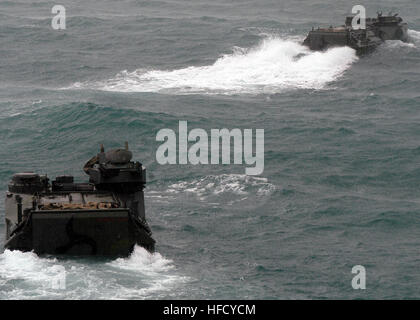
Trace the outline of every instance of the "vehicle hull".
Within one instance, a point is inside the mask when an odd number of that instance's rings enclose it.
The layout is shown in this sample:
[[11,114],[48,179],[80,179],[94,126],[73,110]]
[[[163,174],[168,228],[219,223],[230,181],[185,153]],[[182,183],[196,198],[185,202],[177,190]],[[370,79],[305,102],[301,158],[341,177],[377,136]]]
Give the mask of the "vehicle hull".
[[143,247],[153,253],[155,242],[147,225],[143,222],[131,215],[128,209],[109,209],[107,210],[56,210],[34,211],[12,231],[4,247],[9,250],[32,251],[38,254],[44,254],[59,255],[63,254],[70,255],[126,256],[130,254],[136,244]]
[[390,40],[399,40],[405,42],[409,41],[408,30],[408,25],[402,22],[402,19],[396,16],[391,16],[383,17],[379,15],[377,18],[366,18],[366,27],[363,29],[353,29],[352,24],[352,17],[346,18],[346,25],[339,27],[334,27],[313,29],[308,34],[303,43],[307,47],[312,50],[319,51],[325,50],[333,47],[348,46],[354,49],[358,55],[368,54],[373,51],[385,41]]

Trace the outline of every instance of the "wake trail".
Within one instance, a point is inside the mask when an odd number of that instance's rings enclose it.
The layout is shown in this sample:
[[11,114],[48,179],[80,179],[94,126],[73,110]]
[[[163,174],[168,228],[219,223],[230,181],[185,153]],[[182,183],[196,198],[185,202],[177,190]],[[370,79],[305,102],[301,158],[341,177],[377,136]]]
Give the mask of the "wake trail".
[[296,89],[323,89],[330,83],[336,80],[358,59],[354,50],[348,47],[333,48],[324,52],[314,52],[294,40],[271,36],[264,39],[256,46],[248,49],[234,48],[232,53],[223,55],[211,65],[203,66],[191,66],[184,68],[172,70],[142,70],[138,69],[131,72],[124,70],[108,80],[92,83],[76,83],[71,88],[85,88],[117,92],[155,92],[189,94],[249,94],[274,93]]

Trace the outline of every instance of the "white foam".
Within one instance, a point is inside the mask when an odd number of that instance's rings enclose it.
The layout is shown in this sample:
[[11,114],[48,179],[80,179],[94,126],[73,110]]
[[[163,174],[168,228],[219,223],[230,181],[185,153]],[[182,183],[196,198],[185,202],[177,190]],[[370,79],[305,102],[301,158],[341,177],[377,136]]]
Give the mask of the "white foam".
[[[51,258],[42,258],[33,253],[7,250],[0,256],[0,299],[125,299],[141,299],[167,296],[178,284],[188,281],[188,278],[176,272],[172,261],[157,253],[151,254],[141,247],[136,246],[131,256],[125,259],[121,258],[108,263],[80,261],[70,259],[61,261]],[[61,289],[54,288],[53,281],[56,276],[61,275],[64,269],[66,277],[65,288]]]
[[416,46],[414,43],[410,42],[403,42],[399,40],[387,40],[385,43],[385,47],[389,49],[409,48],[416,48]]
[[420,45],[420,32],[415,30],[408,30],[408,33],[410,41],[417,47],[419,47]]
[[[52,289],[52,279],[60,274],[65,267],[57,263],[57,259],[41,259],[35,254],[31,252],[25,252],[5,250],[0,256],[0,288],[5,287],[12,287],[6,291],[0,290],[0,295],[1,299],[20,299],[43,298],[47,296],[53,298],[57,298],[57,292]],[[50,290],[50,294],[46,293]]]
[[408,42],[404,42],[399,40],[387,40],[384,45],[385,49],[395,50],[404,49],[404,48],[417,50],[416,49],[420,48],[420,32],[413,30],[408,30],[408,35],[409,37]]
[[172,261],[163,257],[160,253],[151,253],[139,246],[135,246],[133,253],[127,258],[119,258],[109,263],[110,266],[126,270],[145,273],[152,274],[158,273],[163,271],[167,271],[173,268]]
[[159,253],[150,253],[142,247],[135,246],[133,253],[127,258],[119,258],[107,264],[114,268],[125,270],[138,275],[147,286],[134,290],[126,289],[119,293],[115,298],[137,297],[137,298],[141,297],[146,298],[153,294],[157,294],[158,292],[172,290],[175,284],[188,281],[187,277],[174,274],[167,272],[175,268],[171,260],[165,258]]
[[35,253],[29,252],[11,251],[6,249],[3,254],[0,255],[0,277],[4,279],[19,279],[32,282],[41,282],[50,281],[51,276],[57,273],[58,270],[57,259],[40,259]]
[[220,175],[212,175],[190,181],[184,181],[170,185],[167,191],[171,193],[192,193],[197,195],[200,199],[205,200],[209,197],[214,196],[223,195],[246,196],[250,195],[265,196],[269,195],[276,189],[274,185],[268,182],[267,178],[262,178],[240,174],[224,174]]
[[221,56],[214,64],[206,66],[194,66],[173,70],[148,70],[122,71],[114,77],[104,82],[93,84],[76,83],[72,87],[81,88],[86,87],[109,91],[128,92],[152,92],[226,94],[234,94],[243,93],[248,94],[271,93],[280,92],[284,90],[301,88],[306,89],[322,89],[342,75],[357,58],[354,50],[348,47],[334,48],[324,52],[313,52],[296,40],[286,39],[271,36],[266,38],[257,46],[250,49],[246,49],[235,47],[232,53]]

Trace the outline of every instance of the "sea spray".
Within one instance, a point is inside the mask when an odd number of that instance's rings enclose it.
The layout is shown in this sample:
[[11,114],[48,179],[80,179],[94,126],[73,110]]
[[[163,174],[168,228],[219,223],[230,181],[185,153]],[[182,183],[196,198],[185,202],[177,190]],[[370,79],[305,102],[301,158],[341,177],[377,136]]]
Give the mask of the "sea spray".
[[108,80],[97,83],[77,83],[71,87],[75,88],[85,87],[108,91],[125,92],[155,92],[186,93],[250,94],[273,93],[294,89],[323,89],[331,82],[338,78],[358,59],[353,49],[347,47],[333,48],[325,52],[313,52],[296,41],[274,37],[269,37],[262,40],[256,47],[239,50],[236,46],[232,54],[224,54],[211,65],[197,67],[193,66],[174,70],[156,70],[144,71],[143,69],[130,72],[125,70]]
[[[64,257],[58,258],[38,256],[35,253],[5,250],[0,256],[0,299],[46,299],[50,298],[61,299],[142,299],[154,297],[165,294],[179,284],[188,281],[188,278],[176,272],[172,260],[166,259],[159,253],[150,253],[141,247],[136,246],[130,257],[116,259],[108,262],[101,259],[68,259]],[[65,273],[64,286],[57,286],[57,278],[64,269]]]

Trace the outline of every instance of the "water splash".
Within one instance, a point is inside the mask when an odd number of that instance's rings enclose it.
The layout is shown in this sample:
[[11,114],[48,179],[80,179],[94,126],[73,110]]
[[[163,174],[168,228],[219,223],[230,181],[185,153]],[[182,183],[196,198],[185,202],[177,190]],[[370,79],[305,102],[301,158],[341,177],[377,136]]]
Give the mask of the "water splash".
[[410,30],[412,29],[408,30],[408,34],[410,42],[416,46],[416,47],[420,47],[420,32],[415,30]]
[[[120,258],[110,262],[98,261],[92,259],[74,260],[70,259],[60,260],[53,258],[38,257],[35,253],[5,250],[0,256],[0,299],[142,299],[166,296],[179,284],[188,281],[188,278],[177,273],[172,261],[157,253],[152,254],[137,245],[129,258]],[[58,276],[64,269],[65,275],[65,288],[54,287],[54,277]]]
[[214,64],[200,67],[192,66],[174,70],[148,70],[122,71],[114,77],[104,82],[92,84],[75,83],[72,88],[91,88],[108,91],[127,92],[152,92],[220,94],[249,94],[274,93],[294,89],[323,89],[331,82],[340,77],[357,59],[355,51],[348,47],[334,48],[324,52],[313,52],[295,40],[272,37],[265,38],[258,46],[248,49],[235,47],[232,53],[221,56]]
[[385,49],[393,51],[398,50],[405,49],[410,51],[414,50],[418,50],[419,47],[420,49],[420,32],[413,30],[408,30],[408,35],[409,37],[408,42],[404,42],[399,40],[387,40],[383,46]]
[[136,246],[132,254],[127,258],[119,258],[107,264],[116,268],[138,272],[143,272],[149,274],[155,274],[163,271],[167,271],[173,269],[172,261],[163,257],[160,253],[151,253],[146,250],[142,247]]

